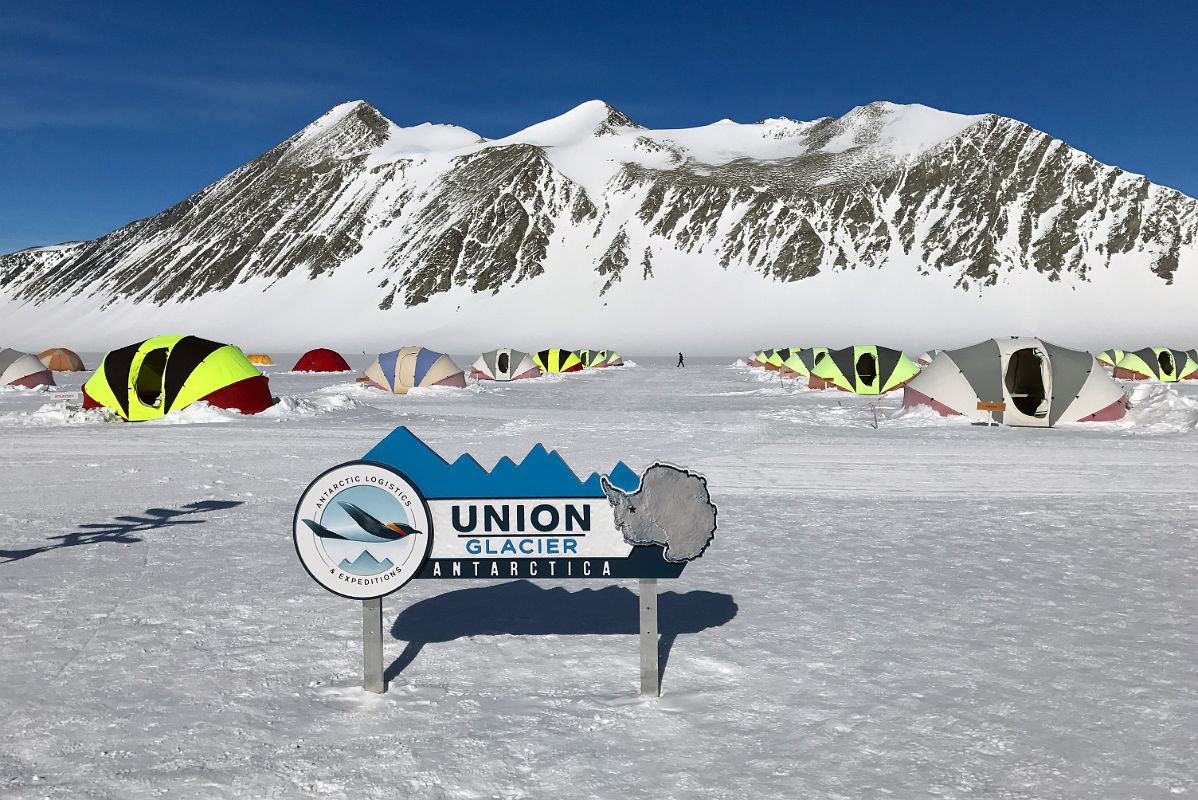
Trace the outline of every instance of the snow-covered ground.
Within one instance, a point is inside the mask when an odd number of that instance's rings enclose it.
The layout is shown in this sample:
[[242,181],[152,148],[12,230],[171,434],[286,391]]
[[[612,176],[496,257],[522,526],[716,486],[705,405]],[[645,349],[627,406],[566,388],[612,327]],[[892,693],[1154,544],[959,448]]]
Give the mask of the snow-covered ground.
[[[1198,793],[1198,386],[1136,386],[1133,416],[1122,423],[1043,430],[983,428],[899,410],[896,395],[875,412],[864,398],[808,391],[725,361],[693,362],[687,370],[645,358],[634,368],[394,397],[353,385],[352,376],[290,375],[283,357],[271,380],[281,405],[254,419],[194,408],[168,423],[120,424],[57,410],[46,393],[0,389],[0,796],[5,798],[278,797],[387,798],[768,798],[1157,798]],[[705,473],[720,511],[716,542],[660,599],[667,664],[660,700],[638,698],[634,586],[591,582],[417,581],[385,600],[393,689],[382,697],[360,691],[360,607],[321,590],[297,563],[288,528],[298,494],[321,469],[361,455],[397,424],[406,424],[448,458],[468,450],[485,463],[544,441],[581,472],[666,458]]]

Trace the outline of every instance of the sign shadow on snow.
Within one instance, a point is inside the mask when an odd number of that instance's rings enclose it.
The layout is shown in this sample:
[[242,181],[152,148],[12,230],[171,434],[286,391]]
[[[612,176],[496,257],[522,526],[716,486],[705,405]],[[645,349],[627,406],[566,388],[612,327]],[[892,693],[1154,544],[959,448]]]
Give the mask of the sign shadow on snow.
[[[638,635],[638,594],[625,587],[618,586],[572,591],[562,587],[544,588],[528,581],[513,581],[497,585],[453,591],[420,601],[402,610],[392,627],[393,637],[408,643],[403,651],[386,669],[385,680],[393,680],[416,658],[425,645],[481,635]],[[739,611],[732,595],[705,591],[663,592],[658,597],[660,628],[659,652],[660,674],[664,673],[671,649],[678,635],[696,633],[728,623]]]
[[49,544],[25,549],[0,549],[0,565],[61,548],[110,542],[115,543],[136,543],[143,540],[134,534],[175,526],[201,524],[208,520],[201,518],[192,518],[196,515],[241,506],[243,501],[206,500],[186,504],[177,509],[155,508],[146,509],[141,516],[128,515],[115,517],[111,523],[82,523],[77,525],[77,530],[63,535],[47,537]]

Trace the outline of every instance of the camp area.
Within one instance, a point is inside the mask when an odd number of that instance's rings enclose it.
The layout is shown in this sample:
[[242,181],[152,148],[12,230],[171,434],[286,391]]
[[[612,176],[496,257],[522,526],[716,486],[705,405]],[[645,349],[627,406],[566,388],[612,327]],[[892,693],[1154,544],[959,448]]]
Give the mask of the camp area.
[[[443,353],[433,341],[338,349],[351,371],[292,372],[303,350],[177,336],[131,341],[106,353],[79,352],[91,371],[48,373],[57,386],[0,387],[0,470],[23,478],[0,486],[0,504],[17,521],[0,540],[1,624],[22,646],[0,649],[7,731],[26,753],[128,752],[92,765],[46,756],[75,785],[98,781],[107,796],[131,796],[130,766],[188,792],[199,757],[205,779],[229,763],[265,763],[353,786],[362,776],[343,759],[403,758],[412,741],[491,751],[506,765],[529,757],[504,731],[518,729],[543,753],[577,737],[612,752],[686,708],[688,773],[750,780],[758,760],[793,761],[808,737],[795,736],[795,716],[814,715],[813,737],[860,701],[874,709],[878,691],[921,714],[925,701],[910,693],[941,692],[964,705],[954,724],[919,729],[870,710],[872,731],[906,754],[971,747],[1011,720],[1082,734],[1100,724],[1122,732],[1143,719],[1126,686],[1188,679],[1187,629],[1172,612],[1154,623],[1136,609],[1190,607],[1198,598],[1184,579],[1187,527],[1193,496],[1160,488],[1198,481],[1198,381],[1120,381],[1089,355],[1028,338],[952,343],[901,388],[873,395],[810,386],[816,359],[848,348],[795,341],[769,370],[732,357],[632,356],[619,368],[589,368],[516,380],[499,379],[532,363],[531,344],[497,342],[486,350]],[[324,592],[299,568],[287,529],[301,488],[331,465],[355,459],[401,424],[447,457],[505,470],[537,443],[561,450],[573,470],[605,470],[621,459],[637,470],[664,459],[704,474],[719,509],[720,535],[700,563],[661,587],[662,698],[636,699],[637,582],[414,581],[383,605],[388,694],[366,698],[361,686],[358,606]],[[270,406],[250,416],[202,400],[256,375],[268,382]],[[868,375],[866,354],[886,373],[884,342],[851,351],[855,381]],[[1006,622],[1001,647],[962,647],[993,619]],[[732,736],[753,708],[766,708],[768,736]],[[1019,702],[976,716],[973,701],[988,707],[998,684],[1011,687]],[[1128,636],[1126,648],[1089,632],[1097,619]],[[1076,422],[1126,396],[1117,420]],[[1046,665],[1052,680],[1032,680],[1020,672],[1028,662]],[[862,755],[853,770],[903,768]],[[1101,582],[1116,602],[1095,606],[1091,587]],[[464,776],[472,795],[487,797],[485,777]],[[24,371],[47,371],[34,355],[17,353]],[[1012,405],[993,415],[976,407],[997,398]],[[253,365],[244,353],[269,353],[275,365]],[[84,388],[100,408],[76,411]],[[122,728],[120,747],[107,744],[115,719]],[[53,486],[54,505],[28,486]],[[1146,514],[1167,520],[1160,528],[1140,525]],[[1082,712],[1076,721],[1061,717],[1062,703]],[[1087,401],[1056,404],[1061,391]],[[903,403],[918,390],[932,403]],[[220,354],[220,371],[198,368]],[[1096,691],[1103,702],[1072,704]],[[769,591],[744,590],[748,576]],[[479,708],[495,719],[481,731]]]

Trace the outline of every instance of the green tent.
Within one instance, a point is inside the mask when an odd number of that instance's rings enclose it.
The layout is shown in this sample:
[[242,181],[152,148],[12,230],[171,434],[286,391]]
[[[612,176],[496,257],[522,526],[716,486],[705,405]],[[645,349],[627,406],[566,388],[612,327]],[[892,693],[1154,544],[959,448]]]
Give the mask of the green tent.
[[1101,363],[1108,366],[1115,367],[1125,354],[1125,350],[1114,349],[1104,350],[1095,357]]
[[789,356],[790,348],[775,348],[765,352],[766,357],[763,365],[767,369],[776,371],[781,369],[783,361]]
[[156,337],[109,352],[93,375],[83,386],[84,408],[107,407],[128,421],[142,421],[159,418],[201,400],[222,408],[238,410],[246,414],[259,413],[273,404],[268,381],[248,360],[239,348],[191,336],[166,335]]
[[575,351],[585,368],[602,368],[610,366],[622,365],[623,362],[615,351],[603,350],[581,350]]
[[830,350],[814,364],[812,375],[844,391],[864,395],[878,395],[897,389],[919,373],[919,366],[901,351],[874,345],[859,345],[837,350]]
[[1161,347],[1151,347],[1139,350],[1126,352],[1116,365],[1114,377],[1126,380],[1155,380],[1165,382],[1175,382],[1188,376],[1198,370],[1198,363],[1187,351]]
[[810,377],[816,358],[821,356],[827,352],[826,348],[792,348],[783,362],[783,369],[787,372],[802,377]]

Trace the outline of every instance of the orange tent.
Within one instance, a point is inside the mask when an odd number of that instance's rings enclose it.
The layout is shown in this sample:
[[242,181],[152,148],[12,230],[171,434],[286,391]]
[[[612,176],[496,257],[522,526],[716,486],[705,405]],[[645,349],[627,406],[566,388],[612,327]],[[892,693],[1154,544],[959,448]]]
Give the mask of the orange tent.
[[251,354],[247,356],[250,363],[257,365],[273,365],[274,363],[270,356],[265,354]]
[[84,371],[86,367],[80,357],[73,351],[63,348],[52,348],[41,352],[38,356],[39,360],[51,371],[60,372]]

